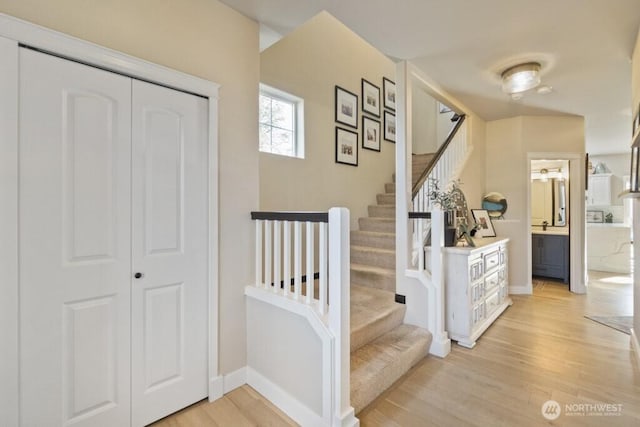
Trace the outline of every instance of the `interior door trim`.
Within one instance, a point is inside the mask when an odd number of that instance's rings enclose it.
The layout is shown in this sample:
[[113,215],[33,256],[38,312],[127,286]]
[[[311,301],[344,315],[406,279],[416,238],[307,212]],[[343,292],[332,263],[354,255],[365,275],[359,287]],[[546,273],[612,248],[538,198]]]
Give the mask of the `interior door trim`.
[[0,206],[0,317],[0,357],[4,362],[0,367],[0,399],[7,410],[0,411],[0,425],[19,425],[19,360],[18,333],[19,329],[18,224],[18,118],[19,45],[25,45],[83,63],[138,79],[208,98],[208,143],[209,148],[208,171],[208,243],[210,255],[208,269],[208,359],[209,363],[208,376],[209,400],[215,400],[223,395],[223,381],[219,371],[219,339],[218,300],[219,276],[218,222],[219,214],[218,181],[218,94],[220,86],[216,83],[146,61],[55,31],[0,13],[0,88],[3,95],[0,100],[0,197],[3,202]]

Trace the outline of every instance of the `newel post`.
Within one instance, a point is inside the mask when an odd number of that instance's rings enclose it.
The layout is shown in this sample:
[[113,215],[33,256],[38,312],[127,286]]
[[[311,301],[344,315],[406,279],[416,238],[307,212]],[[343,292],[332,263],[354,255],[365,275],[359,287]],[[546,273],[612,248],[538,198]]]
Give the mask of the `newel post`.
[[440,345],[435,347],[441,349],[433,353],[440,357],[444,357],[450,352],[450,341],[445,330],[445,298],[444,261],[443,253],[444,241],[445,219],[444,211],[437,207],[433,207],[431,214],[432,227],[431,240],[431,272],[433,285],[435,294],[432,303],[429,304],[434,313],[435,317],[432,332],[434,341]]
[[354,410],[350,404],[350,221],[348,208],[330,208],[329,216],[329,327],[335,338],[334,344],[333,389],[333,425],[352,425],[355,419]]

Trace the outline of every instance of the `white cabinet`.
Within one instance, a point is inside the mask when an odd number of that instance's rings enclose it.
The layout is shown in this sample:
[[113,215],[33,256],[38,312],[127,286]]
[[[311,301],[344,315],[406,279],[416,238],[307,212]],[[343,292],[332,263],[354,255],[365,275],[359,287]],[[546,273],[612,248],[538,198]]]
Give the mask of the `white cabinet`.
[[593,206],[598,205],[611,205],[611,180],[612,174],[596,174],[588,176],[589,178],[587,205]]
[[460,345],[470,348],[474,347],[478,338],[512,302],[508,295],[508,258],[507,245],[508,239],[483,239],[476,241],[479,247],[458,247],[444,248],[446,299],[446,328],[451,339],[457,341]]

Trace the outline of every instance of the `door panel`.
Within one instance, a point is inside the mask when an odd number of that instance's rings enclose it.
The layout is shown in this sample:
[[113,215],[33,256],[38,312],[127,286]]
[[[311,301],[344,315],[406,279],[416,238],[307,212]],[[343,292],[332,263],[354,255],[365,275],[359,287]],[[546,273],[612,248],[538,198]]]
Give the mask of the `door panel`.
[[132,283],[132,361],[133,425],[143,425],[176,411],[207,396],[207,312],[208,308],[207,281],[208,234],[207,223],[207,104],[205,99],[139,81],[133,81],[133,150],[133,237],[132,246],[134,271],[144,275]]
[[130,154],[131,80],[124,77],[22,48],[20,54],[19,230],[20,240],[20,376],[21,418],[23,425],[48,425],[109,426],[129,424],[130,404],[130,209]]

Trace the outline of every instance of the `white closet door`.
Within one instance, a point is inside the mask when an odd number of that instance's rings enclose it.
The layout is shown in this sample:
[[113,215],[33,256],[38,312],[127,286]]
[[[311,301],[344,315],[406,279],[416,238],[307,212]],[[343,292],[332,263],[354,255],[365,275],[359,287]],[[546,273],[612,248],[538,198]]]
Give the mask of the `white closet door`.
[[208,237],[207,214],[208,201],[207,172],[207,101],[202,98],[135,80],[133,86],[133,271],[141,276],[132,282],[132,425],[137,426],[147,424],[202,399],[207,396],[207,321],[208,303],[207,280]]
[[20,64],[19,234],[20,238],[20,372],[21,423],[26,426],[125,426],[130,422],[130,199],[130,107],[131,79],[37,52],[21,49]]

